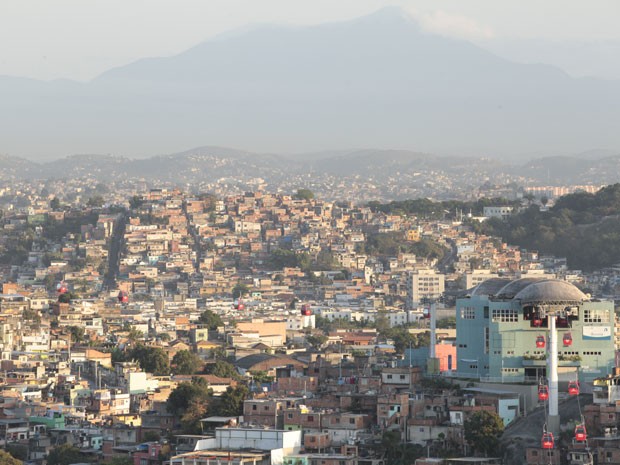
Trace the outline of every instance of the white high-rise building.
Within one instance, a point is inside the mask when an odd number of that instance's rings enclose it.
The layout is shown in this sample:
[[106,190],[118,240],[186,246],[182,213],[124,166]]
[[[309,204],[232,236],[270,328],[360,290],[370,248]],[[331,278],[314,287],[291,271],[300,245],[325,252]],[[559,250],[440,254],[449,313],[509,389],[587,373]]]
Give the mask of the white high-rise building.
[[407,279],[407,295],[409,308],[414,308],[426,299],[431,300],[436,300],[442,295],[445,289],[445,276],[432,269],[420,269],[410,273]]

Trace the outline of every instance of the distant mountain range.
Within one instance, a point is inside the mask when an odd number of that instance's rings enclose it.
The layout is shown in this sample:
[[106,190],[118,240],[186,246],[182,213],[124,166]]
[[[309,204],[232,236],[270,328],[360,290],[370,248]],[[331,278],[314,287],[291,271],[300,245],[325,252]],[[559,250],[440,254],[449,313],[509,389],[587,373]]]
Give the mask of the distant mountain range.
[[382,183],[416,180],[432,181],[478,186],[488,179],[499,184],[513,180],[522,184],[608,184],[620,182],[620,154],[610,155],[602,152],[570,157],[550,157],[535,159],[523,164],[511,164],[487,158],[439,156],[407,151],[385,150],[365,150],[315,153],[307,155],[283,155],[254,153],[219,147],[201,147],[174,154],[143,159],[132,159],[107,155],[76,155],[48,162],[35,162],[16,157],[0,156],[0,180],[21,179],[56,179],[91,178],[98,181],[115,180],[143,180],[149,182],[167,182],[181,184],[193,184],[215,182],[222,179],[245,179],[261,178],[273,186],[297,177],[307,179],[309,183],[329,179],[343,179]]
[[[616,130],[620,107],[620,81],[572,78],[552,66],[518,64],[498,57],[470,43],[423,33],[416,23],[397,9],[389,8],[357,20],[303,28],[259,27],[211,40],[173,57],[144,59],[107,72],[87,84],[63,80],[47,82],[0,76],[0,152],[35,159],[51,159],[74,153],[113,153],[130,157],[173,152],[179,147],[200,146],[206,142],[278,153],[321,151],[326,147],[337,150],[359,147],[411,148],[417,151],[492,156],[523,153],[572,153],[595,147],[620,148],[620,132]],[[107,162],[130,169],[141,162],[121,162],[109,157]],[[414,163],[427,163],[422,155]],[[166,163],[167,156],[161,156],[158,163]],[[240,157],[249,167],[254,162]]]

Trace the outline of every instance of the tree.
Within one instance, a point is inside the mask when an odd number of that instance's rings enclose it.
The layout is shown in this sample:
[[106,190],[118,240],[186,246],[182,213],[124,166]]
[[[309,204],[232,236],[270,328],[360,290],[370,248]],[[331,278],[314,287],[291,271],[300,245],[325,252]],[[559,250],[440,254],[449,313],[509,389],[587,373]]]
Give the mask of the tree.
[[452,316],[438,320],[437,321],[436,327],[439,329],[452,328],[456,328],[456,317]]
[[50,206],[51,210],[56,211],[54,210],[59,210],[61,205],[60,202],[60,200],[56,197],[54,197],[50,202]]
[[187,434],[202,434],[202,425],[200,420],[208,415],[212,406],[213,399],[209,399],[209,403],[202,399],[194,399],[196,398],[190,400],[188,407],[180,417],[180,421],[183,432]]
[[249,292],[249,290],[248,286],[243,283],[238,282],[233,288],[232,291],[232,295],[234,299],[240,298],[242,297]]
[[94,196],[89,198],[87,202],[87,206],[91,207],[95,207],[99,208],[103,206],[105,202],[102,196],[100,195],[96,195]]
[[59,294],[58,301],[60,303],[70,303],[70,302],[78,297],[75,293],[69,291],[60,295]]
[[226,391],[222,395],[214,410],[212,413],[223,416],[237,416],[243,414],[243,404],[250,393],[246,385],[240,385],[235,387],[229,386]]
[[151,373],[158,376],[167,375],[170,373],[170,369],[168,356],[163,349],[156,347],[149,347],[142,344],[138,344],[130,351],[128,355],[131,360],[136,360],[144,371]]
[[166,403],[166,407],[168,411],[180,417],[181,426],[186,433],[195,434],[200,432],[200,419],[204,417],[211,402],[213,397],[213,391],[208,387],[208,383],[204,379],[195,377],[191,382],[184,382],[179,384],[170,394]]
[[219,327],[224,326],[224,323],[222,319],[219,315],[212,311],[207,309],[200,315],[199,319],[199,323],[206,325],[210,330],[215,330]]
[[195,354],[187,350],[181,350],[175,354],[172,360],[172,372],[175,374],[182,374],[187,375],[196,373],[201,365],[201,361],[199,357]]
[[491,455],[496,455],[499,451],[499,441],[504,429],[503,421],[497,414],[486,411],[476,411],[464,422],[464,435],[466,440],[476,453],[481,453],[486,456]]
[[305,336],[306,342],[312,346],[312,347],[319,348],[321,347],[327,342],[328,338],[326,335],[322,334],[309,334]]
[[127,338],[132,342],[134,342],[144,337],[143,332],[132,326],[129,330],[128,333]]
[[145,442],[155,442],[160,440],[160,436],[159,432],[155,431],[146,431],[142,436],[142,440]]
[[297,254],[291,250],[285,249],[276,249],[271,252],[269,259],[270,263],[274,268],[281,269],[285,267],[295,267],[299,266],[299,262]]
[[80,463],[84,461],[79,449],[69,444],[62,444],[62,445],[55,447],[50,451],[48,455],[47,460],[48,465],[69,465],[75,463]]
[[82,342],[84,338],[85,332],[85,331],[84,327],[78,326],[69,326],[68,328],[70,333],[72,342],[77,343],[75,344]]
[[209,356],[211,359],[218,360],[225,360],[229,357],[227,357],[227,352],[225,348],[221,346],[214,348],[209,351]]
[[142,197],[138,195],[133,195],[129,200],[129,204],[131,209],[136,209],[140,207],[144,202],[143,198]]
[[[6,452],[15,459],[17,459],[20,463],[28,459],[28,445],[26,444],[13,443],[6,446]],[[0,457],[0,465],[10,465],[10,458],[8,463],[3,463],[2,457]]]
[[238,379],[239,375],[234,366],[230,363],[223,360],[218,360],[214,363],[210,363],[205,366],[204,373],[209,374],[222,378],[227,378]]
[[298,189],[296,194],[293,197],[298,200],[310,200],[314,199],[314,194],[311,190],[303,188],[299,188],[301,189]]
[[389,332],[390,328],[390,323],[385,310],[379,310],[375,319],[375,327],[377,331],[380,335],[385,336]]
[[396,327],[398,328],[393,328],[388,332],[389,336],[394,342],[394,346],[396,354],[404,354],[405,350],[411,347],[418,347],[419,345],[418,339],[409,332],[407,328],[403,327]]
[[8,452],[4,450],[0,449],[0,465],[22,465],[23,463],[22,461],[14,457]]
[[171,392],[166,405],[168,411],[172,413],[179,413],[187,408],[191,399],[196,398],[207,400],[213,395],[213,390],[209,388],[208,383],[205,379],[198,377],[193,377],[191,382],[182,382]]
[[335,325],[327,318],[323,317],[319,315],[315,315],[315,327],[329,333],[333,329]]
[[270,383],[272,382],[274,378],[273,376],[269,376],[266,371],[259,370],[250,372],[251,375],[254,381],[254,382],[261,383]]
[[35,325],[40,325],[41,321],[41,317],[38,311],[34,309],[25,309],[22,314],[22,317],[24,321],[29,321]]

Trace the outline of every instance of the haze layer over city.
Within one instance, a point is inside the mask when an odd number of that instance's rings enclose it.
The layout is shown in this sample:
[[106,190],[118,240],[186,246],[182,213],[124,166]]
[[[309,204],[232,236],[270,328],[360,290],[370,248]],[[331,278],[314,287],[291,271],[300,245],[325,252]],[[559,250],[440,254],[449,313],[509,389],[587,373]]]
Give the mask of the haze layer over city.
[[109,154],[131,158],[175,153],[200,146],[218,146],[253,152],[285,155],[360,149],[395,149],[444,155],[526,159],[543,156],[591,154],[598,157],[617,154],[620,144],[614,123],[620,96],[618,55],[620,35],[612,20],[619,7],[613,1],[577,2],[548,1],[544,6],[513,2],[386,2],[365,0],[333,2],[260,2],[182,2],[178,7],[166,2],[45,2],[9,2],[0,20],[3,48],[0,66],[2,100],[0,153],[36,160],[57,158],[77,154]]

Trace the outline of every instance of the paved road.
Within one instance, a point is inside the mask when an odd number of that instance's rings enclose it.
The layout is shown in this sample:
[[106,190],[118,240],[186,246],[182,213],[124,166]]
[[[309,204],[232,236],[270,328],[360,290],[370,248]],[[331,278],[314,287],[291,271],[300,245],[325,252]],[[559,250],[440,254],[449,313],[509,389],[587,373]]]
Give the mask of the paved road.
[[118,276],[121,248],[126,226],[127,218],[127,213],[121,213],[115,222],[111,239],[110,240],[110,247],[108,253],[108,270],[105,277],[103,285],[103,290],[112,290],[116,288],[116,277]]
[[200,274],[200,264],[202,260],[202,256],[201,239],[196,228],[191,221],[189,213],[188,214],[186,210],[185,214],[188,226],[188,230],[193,238],[194,243],[193,248],[196,254],[196,259],[194,263],[195,272]]
[[456,260],[458,255],[457,251],[457,247],[454,241],[450,239],[445,240],[447,241],[450,247],[450,252],[448,253],[438,262],[437,267],[442,273],[446,274],[453,265]]

